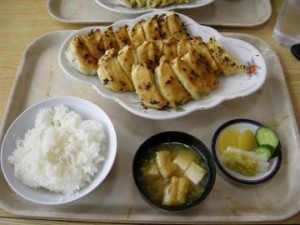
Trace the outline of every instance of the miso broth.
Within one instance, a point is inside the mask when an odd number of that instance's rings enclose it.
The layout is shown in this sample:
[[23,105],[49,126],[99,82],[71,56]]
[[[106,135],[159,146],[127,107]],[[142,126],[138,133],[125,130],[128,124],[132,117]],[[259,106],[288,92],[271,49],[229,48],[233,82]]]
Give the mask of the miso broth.
[[[138,178],[144,192],[151,200],[157,204],[171,207],[176,206],[188,205],[191,204],[201,196],[204,191],[207,184],[206,166],[204,161],[200,155],[195,150],[188,146],[179,143],[175,143],[167,143],[161,144],[150,149],[142,160]],[[196,167],[201,167],[203,174],[201,179],[196,185],[194,179],[190,179],[187,171],[189,171],[192,163]],[[172,195],[168,191],[178,187],[170,184],[177,180],[185,182],[184,191],[180,192],[181,186],[176,189],[176,195],[171,201],[168,195]],[[167,173],[164,173],[162,164],[168,164]],[[176,201],[179,194],[181,200],[183,196],[184,201]],[[164,155],[164,160],[159,159],[159,155]]]

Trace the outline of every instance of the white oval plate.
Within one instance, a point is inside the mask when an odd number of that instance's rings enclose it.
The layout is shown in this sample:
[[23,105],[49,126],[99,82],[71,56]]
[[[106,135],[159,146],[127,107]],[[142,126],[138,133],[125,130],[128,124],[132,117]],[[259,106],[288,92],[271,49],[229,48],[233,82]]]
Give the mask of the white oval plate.
[[[104,111],[94,104],[84,99],[72,97],[54,97],[41,102],[27,109],[16,118],[9,128],[3,140],[1,148],[1,165],[3,173],[10,187],[20,196],[30,201],[41,204],[50,205],[56,205],[70,202],[78,199],[84,196],[93,190],[105,179],[112,167],[116,157],[117,145],[116,133],[113,125],[111,121]],[[16,139],[23,138],[28,129],[31,129],[34,125],[35,118],[37,114],[42,108],[60,106],[58,105],[63,105],[75,111],[83,117],[83,119],[90,119],[101,123],[106,133],[108,149],[106,153],[105,160],[101,163],[97,174],[96,174],[91,182],[77,192],[73,194],[64,195],[48,191],[48,190],[40,188],[35,189],[24,184],[14,176],[14,166],[8,162],[8,157],[16,147]]]
[[156,8],[129,8],[121,4],[119,0],[95,0],[95,2],[105,9],[115,12],[125,14],[142,14],[154,11],[158,12],[162,10],[168,11],[167,10],[187,9],[196,8],[204,6],[214,2],[214,0],[192,0],[188,3],[180,4],[173,4],[168,6]]
[[[77,71],[70,65],[65,56],[65,52],[73,38],[79,34],[84,34],[89,32],[93,29],[99,29],[104,30],[108,27],[89,27],[76,31],[65,40],[62,45],[59,52],[59,64],[63,71],[71,78],[81,82],[92,86],[101,95],[106,98],[111,99],[117,102],[127,110],[141,117],[159,120],[176,118],[181,117],[197,110],[203,110],[215,107],[225,100],[230,100],[240,98],[251,94],[258,90],[265,82],[267,74],[266,64],[262,55],[255,47],[244,41],[223,36],[214,29],[209,27],[200,25],[185,15],[177,13],[181,18],[191,36],[201,36],[206,43],[210,37],[215,36],[222,46],[232,54],[236,58],[246,65],[247,69],[244,73],[233,75],[229,77],[220,76],[220,83],[218,88],[202,99],[191,101],[183,105],[176,109],[158,110],[149,108],[145,109],[142,105],[138,97],[135,92],[118,92],[112,91],[103,86],[97,76],[86,76]],[[152,12],[139,17],[133,20],[122,20],[112,24],[113,30],[121,26],[126,24],[130,26],[140,20],[150,18],[158,13]],[[161,12],[167,14],[169,12]]]

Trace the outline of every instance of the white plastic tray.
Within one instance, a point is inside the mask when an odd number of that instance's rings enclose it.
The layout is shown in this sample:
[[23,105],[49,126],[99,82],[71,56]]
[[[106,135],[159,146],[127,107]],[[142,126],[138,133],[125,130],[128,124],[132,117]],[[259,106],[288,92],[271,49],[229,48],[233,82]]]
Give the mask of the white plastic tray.
[[[37,218],[42,216],[54,219],[130,223],[151,223],[192,224],[204,222],[261,221],[272,221],[285,219],[297,213],[300,208],[300,183],[298,178],[300,171],[300,140],[294,114],[281,65],[277,56],[267,43],[252,36],[240,34],[226,34],[247,41],[259,49],[265,58],[268,70],[267,80],[263,88],[256,93],[245,98],[228,101],[213,109],[195,112],[179,119],[163,121],[155,121],[141,118],[130,113],[114,102],[103,98],[90,87],[68,78],[59,68],[57,57],[62,42],[73,31],[59,31],[47,34],[34,40],[27,48],[22,57],[0,131],[1,140],[10,123],[25,109],[35,103],[48,97],[66,95],[82,97],[92,101],[100,106],[110,117],[116,129],[118,140],[118,154],[112,170],[103,184],[90,194],[80,200],[61,206],[45,206],[31,203],[17,196],[8,186],[1,172],[0,177],[0,207],[11,213],[23,216]],[[283,160],[282,166],[276,176],[266,183],[256,186],[244,186],[231,182],[218,171],[215,185],[210,195],[202,204],[188,211],[176,214],[171,214],[158,211],[150,207],[139,195],[133,181],[131,169],[133,157],[139,145],[148,137],[158,132],[170,130],[185,131],[199,138],[210,148],[211,141],[214,133],[221,124],[228,120],[241,117],[255,120],[275,128],[282,142]]]
[[[223,26],[246,27],[253,27],[264,23],[270,18],[272,10],[270,0],[215,0],[215,2],[203,7],[192,9],[186,9],[178,11],[190,17],[201,24],[208,25]],[[77,23],[81,24],[92,23],[111,23],[123,19],[135,18],[138,15],[131,15],[112,12],[99,6],[94,0],[48,0],[48,14],[58,21],[65,23]]]

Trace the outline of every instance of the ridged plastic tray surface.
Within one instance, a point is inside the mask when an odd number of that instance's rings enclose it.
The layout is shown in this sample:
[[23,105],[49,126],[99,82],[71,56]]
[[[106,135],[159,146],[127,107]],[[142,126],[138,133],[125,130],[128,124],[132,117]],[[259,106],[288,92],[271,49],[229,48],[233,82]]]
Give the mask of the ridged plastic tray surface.
[[[265,22],[270,18],[272,10],[270,0],[215,0],[214,2],[202,7],[191,9],[184,9],[177,11],[188,16],[200,24],[220,26],[251,27],[259,25]],[[123,19],[128,19],[137,17],[139,15],[122,14],[110,11],[101,7],[93,0],[48,0],[48,12],[54,19],[64,23],[77,23],[81,24],[92,23],[111,23]]]
[[[130,113],[111,100],[103,98],[91,87],[70,79],[63,73],[58,64],[58,52],[62,43],[73,31],[57,31],[37,38],[26,49],[21,59],[12,91],[5,113],[0,132],[1,141],[11,122],[25,109],[37,102],[53,96],[78,96],[89,100],[100,106],[110,117],[116,129],[118,140],[118,149],[116,161],[110,173],[102,185],[85,197],[72,203],[60,206],[45,206],[31,203],[19,197],[10,189],[1,172],[0,177],[0,207],[11,213],[28,217],[44,217],[69,220],[134,223],[191,223],[227,221],[271,221],[285,219],[297,213],[300,208],[300,183],[298,178],[300,170],[299,134],[290,98],[281,65],[277,56],[267,43],[252,36],[241,34],[225,34],[248,42],[256,47],[265,58],[268,71],[266,83],[259,91],[247,97],[225,102],[215,108],[203,111],[197,111],[179,119],[156,121],[141,118]],[[225,121],[241,117],[256,120],[275,129],[280,137],[282,144],[283,162],[281,168],[274,178],[263,184],[255,186],[246,186],[233,183],[225,178],[218,169],[215,185],[211,193],[202,204],[186,212],[171,214],[155,210],[148,205],[139,195],[133,181],[131,168],[134,154],[141,143],[147,138],[156,133],[169,130],[185,131],[202,140],[209,148],[215,131]]]

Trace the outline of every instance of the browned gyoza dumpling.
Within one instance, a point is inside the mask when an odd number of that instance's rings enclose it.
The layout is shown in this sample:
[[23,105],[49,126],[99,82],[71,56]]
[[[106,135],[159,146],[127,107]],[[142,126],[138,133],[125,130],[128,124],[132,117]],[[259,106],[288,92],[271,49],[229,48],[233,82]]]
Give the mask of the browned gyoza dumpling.
[[168,6],[168,5],[176,3],[176,0],[161,0],[161,2],[160,6],[163,7]]
[[124,6],[132,8],[141,8],[146,7],[151,8],[164,7],[173,4],[181,4],[190,2],[190,0],[119,0]]
[[136,0],[136,3],[138,8],[145,7],[147,6],[147,0]]
[[86,46],[82,36],[78,36],[73,39],[65,53],[65,55],[67,59],[72,66],[73,68],[82,73],[88,75],[97,75],[98,59],[93,56],[90,52],[88,47]]
[[137,56],[135,47],[131,45],[126,45],[118,52],[117,57],[119,63],[128,77],[131,77],[132,67],[134,64],[138,64],[139,62],[138,56]]
[[168,61],[165,57],[160,58],[160,63],[158,67],[156,67],[155,72],[155,78],[157,86],[160,91],[160,92],[164,98],[168,101],[170,106],[174,108],[185,103],[191,99],[191,97],[187,91],[184,88],[176,76],[171,67],[170,63],[169,59]]
[[154,71],[155,68],[158,63],[160,57],[160,53],[158,48],[154,41],[147,41],[136,47],[136,52],[139,62],[142,63],[146,64],[148,68],[152,71]]
[[136,0],[120,0],[120,1],[124,6],[132,8],[138,7],[137,6]]
[[105,50],[104,45],[103,45],[101,40],[102,36],[100,30],[98,29],[94,30],[90,30],[92,31],[88,33],[83,35],[82,35],[80,39],[82,40],[84,44],[88,49],[90,53],[94,58],[99,59],[103,54],[104,56]]
[[95,29],[86,34],[78,35],[73,39],[65,53],[67,59],[73,67],[78,71],[86,75],[97,75],[98,59],[105,53],[105,49],[102,38],[103,36],[99,29]]
[[215,60],[212,56],[206,44],[202,39],[201,37],[196,37],[190,40],[190,47],[195,50],[200,57],[201,61],[206,65],[207,69],[208,70],[209,70],[213,73],[219,73],[221,72],[219,67]]
[[113,49],[111,49],[106,51],[105,55],[101,57],[98,63],[99,65],[97,73],[100,80],[103,84],[106,87],[112,90],[117,91],[127,91],[134,90],[134,88],[131,79],[127,76],[122,68],[119,63],[117,57],[117,51]]
[[176,39],[172,38],[168,38],[168,39],[163,40],[162,45],[163,43],[161,51],[163,56],[165,56],[168,60],[172,60],[176,58],[177,56],[177,47],[178,41]]
[[159,15],[157,19],[158,19],[158,23],[159,27],[160,37],[163,39],[167,39],[171,37],[172,36],[169,29],[167,22],[165,19],[166,14],[162,14],[160,15]]
[[191,1],[189,0],[175,0],[175,3],[180,4],[187,3]]
[[177,44],[177,55],[180,56],[181,56],[187,53],[191,47],[191,46],[190,42],[191,38],[185,38],[180,40],[179,40]]
[[200,78],[203,81],[204,87],[203,87],[206,93],[207,94],[218,86],[218,79],[217,74],[208,69],[206,64],[204,63],[203,62],[197,53],[195,49],[191,49],[180,59],[183,61],[188,65],[189,65],[192,71],[192,73],[196,73]]
[[119,48],[119,46],[115,36],[115,34],[112,27],[108,27],[104,32],[102,36],[102,41],[105,49],[108,50],[114,48],[116,50],[120,49]]
[[206,95],[206,83],[204,79],[191,68],[189,64],[177,57],[178,58],[175,59],[171,62],[171,66],[175,74],[180,81],[181,83],[184,87],[189,93],[192,97],[194,99],[199,99],[204,96]]
[[145,37],[143,28],[142,24],[143,22],[141,21],[139,21],[133,25],[128,31],[128,33],[130,40],[133,45],[139,45],[146,41],[146,37]]
[[116,40],[118,44],[120,49],[121,49],[125,46],[131,43],[130,39],[128,35],[127,28],[128,30],[128,26],[126,25],[122,26],[115,32],[115,34]]
[[185,27],[178,14],[172,13],[171,13],[165,17],[168,27],[168,28],[172,37],[179,41],[179,40],[189,38],[189,36],[188,32],[187,32]]
[[133,65],[132,72],[132,79],[134,86],[134,87],[139,98],[145,106],[158,109],[162,109],[163,107],[167,106],[168,102],[163,98],[156,85],[153,77],[153,73],[149,70],[145,64],[139,64],[137,65]]
[[161,2],[161,0],[147,0],[147,7],[156,8],[154,7],[159,7]]
[[225,50],[215,38],[216,37],[212,37],[207,44],[208,47],[210,52],[214,59],[217,63],[222,73],[226,75],[229,75],[241,72],[245,70],[245,66],[241,63],[235,58],[227,51]]
[[159,27],[158,20],[158,15],[156,15],[151,18],[143,21],[142,25],[143,27],[144,33],[146,40],[156,40],[161,39]]

